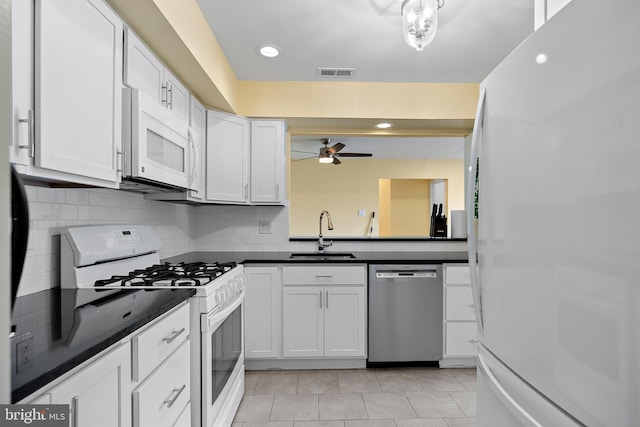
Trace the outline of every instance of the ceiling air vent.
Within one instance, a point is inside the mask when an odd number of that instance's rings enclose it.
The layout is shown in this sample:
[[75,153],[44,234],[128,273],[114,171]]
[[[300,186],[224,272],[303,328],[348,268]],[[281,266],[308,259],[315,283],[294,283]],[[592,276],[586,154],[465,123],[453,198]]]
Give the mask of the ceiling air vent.
[[354,74],[355,70],[354,68],[326,68],[318,67],[317,70],[317,76],[321,78],[329,78],[348,79],[352,78],[353,74]]

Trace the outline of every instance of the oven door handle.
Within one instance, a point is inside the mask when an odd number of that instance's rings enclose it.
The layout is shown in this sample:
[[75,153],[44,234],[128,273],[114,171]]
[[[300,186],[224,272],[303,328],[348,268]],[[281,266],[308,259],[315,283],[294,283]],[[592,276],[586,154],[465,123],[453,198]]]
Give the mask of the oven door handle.
[[244,299],[244,289],[242,289],[239,294],[233,302],[222,310],[217,306],[207,314],[201,316],[201,332],[206,332],[216,328],[225,318],[239,306],[241,305]]

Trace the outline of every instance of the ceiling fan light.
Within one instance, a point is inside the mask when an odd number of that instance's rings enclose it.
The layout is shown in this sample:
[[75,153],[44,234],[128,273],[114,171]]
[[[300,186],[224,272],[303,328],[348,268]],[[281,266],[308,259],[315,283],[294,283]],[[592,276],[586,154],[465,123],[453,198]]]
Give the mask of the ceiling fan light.
[[402,29],[404,38],[408,45],[414,48],[418,51],[422,51],[434,38],[437,32],[438,18],[438,9],[444,5],[444,0],[404,0],[401,7],[401,12],[403,19]]
[[319,162],[325,164],[333,163],[333,158],[330,156],[326,156],[328,157],[319,157]]

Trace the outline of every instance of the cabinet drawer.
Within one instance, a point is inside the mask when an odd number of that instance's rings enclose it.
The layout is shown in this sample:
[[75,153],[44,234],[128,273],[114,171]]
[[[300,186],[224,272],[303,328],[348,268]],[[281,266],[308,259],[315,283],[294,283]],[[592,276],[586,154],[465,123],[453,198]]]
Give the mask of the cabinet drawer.
[[170,354],[184,341],[189,334],[189,305],[186,304],[133,338],[132,342],[133,356],[133,381],[141,381],[150,373]]
[[365,269],[363,265],[353,266],[354,265],[346,266],[326,265],[319,266],[287,266],[283,267],[283,285],[320,285],[345,284],[364,285],[365,281]]
[[445,349],[446,356],[475,356],[477,353],[477,327],[476,322],[451,322],[446,324]]
[[457,266],[449,265],[445,266],[445,284],[449,285],[452,284],[460,284],[464,285],[466,284],[471,285],[470,272],[469,265],[467,264]]
[[190,344],[183,342],[181,347],[164,362],[158,370],[133,392],[133,413],[134,427],[145,426],[171,426],[180,417],[190,400]]
[[458,287],[446,287],[446,297],[445,318],[446,320],[467,321],[475,321],[474,302],[473,304],[472,290],[470,286],[462,286]]

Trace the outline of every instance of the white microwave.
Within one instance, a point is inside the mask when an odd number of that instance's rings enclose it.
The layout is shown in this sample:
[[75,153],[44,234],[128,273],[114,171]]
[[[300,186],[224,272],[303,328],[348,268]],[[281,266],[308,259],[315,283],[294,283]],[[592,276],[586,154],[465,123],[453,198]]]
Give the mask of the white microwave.
[[177,191],[192,189],[198,154],[192,132],[187,122],[173,113],[156,100],[136,89],[126,88],[123,91],[123,150],[124,164],[121,188],[146,192]]

